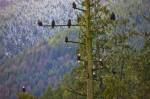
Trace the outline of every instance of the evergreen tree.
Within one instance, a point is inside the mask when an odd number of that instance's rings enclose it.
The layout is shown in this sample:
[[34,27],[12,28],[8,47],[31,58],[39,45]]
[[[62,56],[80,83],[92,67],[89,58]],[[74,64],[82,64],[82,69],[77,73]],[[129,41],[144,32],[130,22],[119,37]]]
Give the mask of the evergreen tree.
[[18,99],[36,99],[36,97],[26,92],[22,92],[18,94]]
[[52,89],[50,85],[45,92],[43,94],[40,99],[54,99],[54,94]]
[[[139,33],[143,30],[139,30],[135,20],[132,24],[131,20],[135,19],[134,15],[136,15],[136,9],[138,9],[140,4],[140,0],[137,3],[136,0],[132,0],[128,2],[122,1],[118,1],[119,3],[114,7],[100,4],[102,3],[98,0],[93,0],[91,6],[91,32],[90,30],[92,41],[92,46],[93,52],[92,50],[93,63],[96,68],[96,75],[93,76],[94,98],[95,99],[148,99],[149,95],[150,87],[149,83],[150,79],[148,75],[150,74],[149,70],[150,60],[149,62],[150,56],[150,45],[150,40],[149,33]],[[61,87],[61,92],[62,92],[61,96],[65,99],[86,99],[86,81],[88,76],[87,71],[87,55],[86,48],[84,44],[80,44],[76,54],[81,56],[77,58],[79,62],[79,66],[75,68],[72,72],[64,77],[63,83]],[[85,28],[81,27],[79,33],[79,42],[85,43],[87,39],[86,36]],[[85,20],[87,16],[81,13],[78,17],[78,25],[85,25]],[[139,47],[141,42],[135,40],[142,37],[144,40],[143,47]],[[149,17],[143,16],[145,20],[149,21]],[[128,9],[123,9],[119,9],[122,8],[128,7]],[[82,2],[83,6],[85,5],[85,2]],[[143,14],[144,11],[140,9]],[[127,13],[123,13],[123,10]],[[113,10],[112,12],[109,10]],[[116,16],[117,13],[117,18]]]

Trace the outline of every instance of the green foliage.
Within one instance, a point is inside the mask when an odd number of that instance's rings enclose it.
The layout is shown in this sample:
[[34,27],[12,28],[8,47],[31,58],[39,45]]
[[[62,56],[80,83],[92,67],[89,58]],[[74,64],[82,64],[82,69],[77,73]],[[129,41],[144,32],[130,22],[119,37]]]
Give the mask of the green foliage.
[[[109,8],[105,5],[100,5],[99,0],[95,0],[91,8],[91,16],[92,40],[93,38],[92,45],[94,50],[93,53],[93,60],[97,60],[102,59],[103,65],[98,63],[94,63],[98,69],[97,72],[97,79],[93,80],[94,94],[94,99],[148,99],[150,96],[149,94],[150,90],[150,76],[149,78],[150,72],[150,45],[149,36],[138,32],[141,30],[135,29],[136,21],[130,22],[138,12],[135,8],[140,7],[135,4],[141,5],[141,1],[135,2],[138,0],[132,0],[127,2],[123,1],[116,1],[118,2]],[[75,68],[72,72],[64,77],[63,82],[61,86],[61,90],[63,99],[86,99],[86,81],[87,77],[86,61],[79,63],[79,66]],[[144,41],[144,48],[134,48],[134,44],[130,44],[129,37],[138,37],[143,37]],[[81,59],[86,60],[87,55],[85,51],[85,45],[79,45],[79,48],[77,52],[81,54]],[[85,29],[81,27],[79,34],[79,42],[85,42],[87,39],[85,35]],[[119,18],[115,22],[109,19],[111,13],[110,8],[117,13]],[[80,20],[79,24],[84,25],[85,23],[85,17],[88,17],[83,14],[79,16]],[[147,16],[145,19],[149,21]],[[127,23],[129,29],[127,31]],[[95,3],[98,6],[94,6]],[[119,27],[122,26],[122,28]]]
[[[140,1],[136,2],[135,0],[131,0],[131,2],[128,2],[120,1],[120,3],[116,3],[116,4],[115,8],[112,7],[114,11],[118,14],[119,12],[119,17],[123,17],[118,19],[118,20],[114,22],[110,20],[109,19],[110,12],[107,7],[96,3],[95,4],[99,5],[97,8],[93,6],[92,11],[95,10],[95,11],[91,13],[91,17],[94,21],[91,22],[92,32],[91,30],[93,41],[93,49],[97,50],[93,52],[93,60],[102,59],[103,59],[104,66],[97,71],[97,81],[94,81],[94,96],[95,98],[102,97],[106,99],[139,99],[143,98],[146,99],[150,96],[146,93],[150,91],[149,82],[150,81],[149,74],[148,69],[149,71],[149,56],[148,58],[150,48],[148,47],[149,45],[149,37],[144,36],[145,42],[145,48],[134,48],[134,45],[130,45],[129,38],[129,37],[133,36],[138,37],[139,35],[140,30],[137,29],[134,33],[132,31],[136,23],[136,21],[134,21],[135,23],[130,22],[130,16],[132,20],[135,20],[132,14],[130,13],[134,13],[135,16],[137,14],[136,9],[132,9],[134,8],[138,8],[140,6],[136,6],[136,4],[141,5]],[[85,75],[86,68],[83,66],[87,66],[85,64],[81,63],[80,62],[80,66],[73,71],[78,75],[75,75],[75,77],[79,75],[81,76]],[[79,50],[83,59],[86,57],[85,51],[85,47],[82,45],[80,45]],[[82,36],[85,33],[83,32],[80,34],[82,38],[80,38],[81,41],[85,41],[86,37]],[[81,82],[85,84],[84,80],[79,77],[78,81],[81,83]],[[130,24],[129,27],[129,32],[126,28],[126,24]],[[123,7],[131,6],[132,4],[132,8],[126,9]],[[83,18],[81,22],[80,20],[80,24],[84,24]],[[123,27],[118,29],[120,30],[114,30],[120,26],[121,26]],[[100,64],[96,64],[98,68],[99,66],[100,68]],[[86,17],[83,14],[82,18]],[[122,6],[118,5],[122,3]],[[84,88],[83,92],[87,88]],[[73,82],[76,83],[76,80]],[[116,32],[118,33],[114,33],[114,31]],[[121,33],[117,32],[121,31]],[[97,46],[97,45],[101,47],[97,47]],[[136,50],[139,49],[138,51]]]
[[35,99],[37,98],[32,95],[26,92],[22,92],[18,94],[18,99]]
[[[68,87],[68,84],[67,87],[65,83],[67,82],[62,83],[64,84],[60,84],[62,85],[57,88],[52,90],[51,87],[48,88],[40,98],[41,99],[86,99],[84,98],[83,97],[83,96],[79,94],[78,93],[78,92]],[[66,79],[70,79],[71,76],[67,76],[70,77]],[[72,87],[74,88],[76,86],[73,85]]]
[[51,89],[50,85],[41,97],[40,99],[54,99],[54,96],[52,88]]

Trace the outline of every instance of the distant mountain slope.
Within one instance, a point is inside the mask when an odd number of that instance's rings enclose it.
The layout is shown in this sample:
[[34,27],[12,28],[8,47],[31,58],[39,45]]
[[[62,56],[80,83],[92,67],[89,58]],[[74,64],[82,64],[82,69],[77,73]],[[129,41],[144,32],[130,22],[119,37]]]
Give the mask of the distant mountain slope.
[[47,42],[42,42],[44,43],[39,44],[36,46],[23,52],[12,58],[8,58],[2,66],[1,64],[0,71],[1,69],[0,78],[0,97],[3,99],[10,99],[15,99],[15,96],[17,92],[21,91],[21,87],[24,85],[26,86],[27,90],[35,95],[41,95],[41,94],[46,87],[50,84],[54,86],[52,87],[56,87],[60,82],[64,73],[69,72],[75,65],[75,47],[71,46],[67,47],[64,43],[57,44],[54,48],[54,46],[49,46]]
[[72,0],[27,0],[15,0],[12,4],[0,10],[0,37],[1,37],[4,44],[5,50],[6,55],[10,55],[9,56],[17,54],[25,48],[29,48],[31,47],[39,41],[46,39],[50,36],[54,35],[58,30],[59,32],[59,28],[55,29],[47,28],[42,28],[38,26],[37,25],[37,20],[42,20],[45,24],[51,23],[52,19],[55,19],[58,25],[59,24],[66,24],[67,21],[70,17],[73,21],[75,16],[75,15],[71,5]]
[[15,0],[0,0],[0,9],[2,9],[13,3]]
[[[71,5],[72,0],[15,0],[12,2],[8,2],[3,0],[0,6],[3,7],[0,11],[0,98],[5,99],[16,99],[16,93],[18,93],[23,85],[27,86],[27,90],[35,95],[40,95],[46,87],[50,84],[55,87],[59,84],[62,77],[65,72],[69,72],[75,65],[75,47],[72,45],[66,46],[66,44],[62,43],[64,40],[64,36],[66,35],[67,31],[64,33],[58,34],[58,31],[64,31],[65,28],[60,29],[60,28],[53,29],[49,28],[44,28],[37,26],[37,20],[39,19],[46,23],[50,23],[52,19],[56,20],[57,24],[65,24],[70,17],[73,21],[75,16]],[[3,5],[5,2],[5,6]]]

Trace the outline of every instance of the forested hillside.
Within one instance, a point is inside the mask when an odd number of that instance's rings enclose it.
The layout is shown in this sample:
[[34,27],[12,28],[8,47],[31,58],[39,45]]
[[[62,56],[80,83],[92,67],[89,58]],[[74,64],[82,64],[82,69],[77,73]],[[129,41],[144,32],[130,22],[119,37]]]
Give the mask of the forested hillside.
[[[41,98],[42,99],[50,99],[48,98],[57,99],[72,99],[148,99],[150,96],[149,94],[150,90],[150,74],[149,69],[150,63],[149,59],[150,53],[150,14],[149,10],[150,0],[110,0],[110,2],[105,2],[105,6],[98,1],[100,0],[95,0],[93,5],[91,5],[92,10],[91,11],[91,19],[93,19],[90,25],[91,27],[90,36],[85,34],[87,33],[86,29],[89,30],[89,28],[81,28],[81,33],[79,37],[79,42],[84,42],[85,45],[79,44],[78,53],[77,58],[80,63],[78,67],[73,69],[71,73],[65,75],[63,82],[58,89],[53,89],[49,86]],[[90,68],[88,64],[90,60],[87,60],[89,56],[88,57],[90,51],[85,48],[89,48],[90,44],[86,43],[88,39],[88,37],[93,39],[91,40],[92,44],[92,81],[91,85],[88,85],[89,77],[90,73],[89,68]],[[78,24],[86,24],[85,20],[89,20],[87,16],[87,13],[83,15],[79,15],[80,20]],[[89,94],[93,97],[89,98]],[[88,0],[84,2],[88,3]],[[92,90],[88,90],[91,88]],[[88,6],[85,7],[88,8]]]
[[[0,99],[17,99],[16,95],[21,91],[22,86],[26,86],[28,91],[37,96],[41,95],[50,83],[53,87],[57,87],[63,77],[64,73],[69,72],[75,65],[75,46],[67,46],[64,42],[65,36],[70,33],[64,29],[66,28],[59,28],[55,29],[38,27],[37,22],[39,19],[45,21],[43,22],[48,23],[54,18],[60,24],[65,23],[68,18],[72,18],[74,15],[70,6],[71,0],[63,0],[67,2],[63,2],[60,0],[0,0],[0,58]],[[76,38],[75,35],[72,35],[73,38]]]
[[[87,67],[91,65],[97,69],[92,69],[92,74],[93,90],[91,91],[93,95],[93,99],[148,99],[150,90],[149,66],[150,64],[150,36],[150,0],[91,0],[90,11],[91,18],[86,16],[87,13],[82,12],[86,7],[86,2],[83,0],[0,0],[0,99],[15,99],[19,96],[19,99],[32,99],[36,98],[45,99],[87,99],[87,81],[89,74]],[[40,20],[45,24],[51,24],[51,20],[55,20],[56,25],[67,25],[68,19],[72,19],[72,25],[77,24],[81,26],[77,28],[55,27],[56,28],[38,26],[37,22]],[[91,19],[90,24],[90,29],[91,46],[86,42],[89,42],[87,36],[87,27],[83,27],[89,21],[86,19]],[[72,3],[75,2],[74,8],[79,7],[81,11],[72,8]],[[68,39],[78,44],[67,43]],[[22,86],[25,86],[26,92],[22,92]],[[93,60],[86,60],[90,58]],[[89,51],[90,47],[91,51]]]
[[75,65],[75,47],[72,46],[68,47],[65,43],[61,43],[54,45],[49,45],[49,43],[47,42],[42,42],[29,49],[27,49],[11,58],[6,58],[4,63],[1,65],[1,69],[0,78],[1,78],[0,83],[1,83],[0,90],[0,97],[6,99],[10,98],[15,98],[18,92],[20,92],[22,90],[22,86],[26,86],[27,91],[37,96],[41,95],[41,94],[48,85],[52,85],[54,89],[60,83],[63,77],[64,73],[71,71],[72,69]]

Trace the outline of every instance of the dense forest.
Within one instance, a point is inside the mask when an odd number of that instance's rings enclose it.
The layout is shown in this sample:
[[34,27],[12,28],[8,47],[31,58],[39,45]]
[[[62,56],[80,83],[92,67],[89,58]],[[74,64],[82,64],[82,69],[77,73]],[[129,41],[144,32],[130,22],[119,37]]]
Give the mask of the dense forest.
[[[9,29],[10,24],[2,25],[2,29],[5,27],[0,36],[2,38],[7,37],[0,42],[0,61],[1,65],[0,70],[2,71],[0,74],[0,93],[1,91],[0,97],[4,97],[3,99],[13,98],[14,99],[17,97],[19,99],[88,99],[88,91],[91,92],[92,99],[149,99],[150,95],[150,29],[150,0],[90,0],[90,5],[87,3],[89,0],[68,0],[68,6],[64,3],[61,5],[64,9],[64,16],[58,16],[55,20],[56,24],[52,23],[50,28],[48,27],[44,28],[44,24],[50,19],[50,21],[55,19],[53,17],[47,17],[49,13],[54,13],[47,11],[42,12],[44,8],[51,5],[47,5],[49,0],[45,0],[43,4],[42,9],[38,10],[32,6],[35,12],[33,15],[39,12],[40,14],[32,19],[36,19],[34,31],[30,31],[30,25],[23,29],[26,36],[29,31],[34,34],[27,40],[23,40],[23,45],[19,42],[15,50],[13,44],[13,51],[9,47],[12,43],[6,40],[11,39],[9,32],[18,30]],[[66,24],[67,28],[58,28],[57,24]],[[72,22],[67,20],[66,15],[68,15]],[[3,55],[4,49],[7,53],[7,56]],[[51,8],[57,9],[58,4]],[[88,85],[91,80],[92,87]],[[72,26],[77,23],[77,28]],[[16,35],[16,39],[18,34],[12,34],[12,36]],[[41,18],[40,15],[43,13],[44,14]],[[59,1],[55,3],[61,4]],[[7,31],[6,27],[11,31]],[[6,32],[6,36],[2,33]],[[37,36],[41,36],[42,40]],[[3,48],[4,44],[7,48]],[[88,89],[92,88],[92,92]],[[68,7],[72,8],[70,11]],[[59,22],[62,18],[63,21]],[[51,34],[48,34],[49,30]],[[28,45],[29,42],[32,45]],[[12,95],[11,92],[15,92]]]
[[[105,5],[98,1],[100,0],[96,0],[92,2],[91,20],[94,20],[90,24],[92,28],[90,32],[92,40],[92,51],[93,67],[97,69],[92,69],[93,75],[93,99],[148,99],[150,96],[149,91],[150,93],[150,77],[149,79],[150,71],[149,73],[150,67],[150,33],[149,26],[150,20],[149,13],[150,15],[148,4],[150,4],[148,0],[143,1],[129,0],[115,0],[115,2],[110,2]],[[78,34],[79,47],[76,52],[77,52],[77,61],[79,62],[78,66],[69,73],[65,75],[62,82],[58,88],[52,88],[50,85],[40,98],[41,99],[87,99],[87,82],[86,84],[87,76],[87,69],[86,58],[87,60],[86,47],[81,42],[85,43],[87,39],[85,34],[86,30],[82,27],[80,27]],[[85,19],[86,21],[86,14],[79,14],[78,19],[78,24],[81,25],[86,24]],[[85,7],[86,0],[81,4]]]

